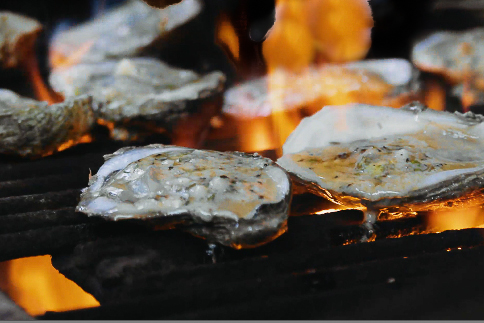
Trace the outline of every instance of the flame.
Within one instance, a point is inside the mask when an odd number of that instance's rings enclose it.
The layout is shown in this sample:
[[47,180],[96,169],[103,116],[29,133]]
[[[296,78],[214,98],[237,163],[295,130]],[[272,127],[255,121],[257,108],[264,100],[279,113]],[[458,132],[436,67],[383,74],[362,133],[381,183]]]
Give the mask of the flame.
[[461,60],[465,63],[463,77],[462,105],[464,112],[468,111],[470,106],[477,101],[477,95],[473,90],[474,86],[475,74],[473,70],[473,58],[475,50],[471,44],[467,42],[461,43],[459,48],[461,56]]
[[52,69],[59,68],[66,68],[80,63],[82,58],[91,48],[95,44],[96,40],[89,40],[67,56],[58,49],[57,49],[52,46],[49,49],[49,62]]
[[226,14],[222,13],[218,18],[216,30],[217,32],[216,39],[216,43],[226,48],[232,57],[237,61],[239,60],[240,51],[239,44],[239,40],[233,25]]
[[0,277],[0,287],[14,302],[26,310],[27,313],[33,316],[44,314],[47,311],[64,311],[99,306],[99,302],[95,300],[93,296],[85,292],[76,284],[59,273],[51,264],[51,255],[33,257],[21,258],[0,263],[0,272],[4,273]]
[[439,82],[435,80],[428,80],[426,83],[426,88],[424,100],[425,105],[435,110],[444,111],[446,106],[446,95],[444,86]]
[[91,135],[89,134],[85,134],[80,138],[76,140],[71,139],[64,143],[60,145],[57,149],[59,152],[67,149],[78,144],[85,143],[89,143],[93,141],[93,139]]
[[[291,89],[300,76],[296,74],[296,80],[289,78],[286,71],[304,74],[306,69],[314,62],[342,62],[364,58],[369,49],[371,41],[370,34],[373,22],[368,1],[364,0],[351,0],[347,1],[333,0],[277,0],[276,5],[276,21],[263,44],[262,52],[268,68],[268,79],[269,99],[272,109],[272,122],[277,144],[280,148],[289,135],[296,127],[302,119],[286,113],[284,95],[280,88]],[[302,93],[314,91],[312,83],[301,89]]]
[[263,44],[263,54],[267,64],[269,72],[281,67],[290,69],[296,72],[307,66],[316,59],[328,62],[342,62],[361,59],[365,56],[370,47],[371,41],[370,33],[373,26],[373,20],[371,14],[371,9],[367,0],[307,0],[303,1],[297,0],[277,0],[276,5],[276,21]]
[[59,94],[50,89],[45,83],[40,73],[36,56],[32,51],[26,56],[27,58],[22,61],[22,67],[32,84],[36,97],[41,101],[45,101],[50,104],[62,102],[65,99]]
[[430,213],[427,218],[427,228],[429,232],[441,232],[447,230],[459,230],[461,229],[478,227],[484,225],[484,210],[480,207],[474,207],[472,208],[458,209],[435,211]]

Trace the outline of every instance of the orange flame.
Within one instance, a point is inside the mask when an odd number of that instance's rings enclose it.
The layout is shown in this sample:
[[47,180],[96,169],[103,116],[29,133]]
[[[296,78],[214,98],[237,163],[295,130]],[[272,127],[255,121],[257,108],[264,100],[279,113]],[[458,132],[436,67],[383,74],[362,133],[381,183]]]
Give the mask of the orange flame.
[[426,88],[425,95],[424,99],[425,105],[432,109],[440,111],[444,111],[446,106],[446,100],[445,95],[446,97],[445,89],[441,83],[435,80],[430,80],[426,82]]
[[58,152],[65,150],[69,148],[78,144],[85,143],[89,143],[93,141],[93,139],[91,135],[89,134],[85,134],[80,138],[76,140],[71,139],[64,143],[60,145],[57,149]]
[[80,63],[82,58],[91,48],[95,44],[95,40],[90,40],[85,43],[78,48],[75,52],[71,53],[67,56],[59,50],[55,50],[57,49],[52,47],[49,50],[49,62],[52,69],[59,68],[66,68]]
[[484,210],[480,207],[473,207],[475,208],[455,209],[444,211],[436,211],[432,212],[428,215],[427,226],[428,231],[433,232],[441,232],[447,230],[457,230],[476,227],[480,227],[484,226]]
[[23,69],[27,75],[32,85],[36,96],[38,100],[47,102],[50,104],[62,102],[64,100],[63,96],[55,92],[48,87],[44,82],[39,70],[37,59],[33,52],[28,55],[26,59],[22,61],[22,65]]
[[[370,7],[367,0],[352,0],[348,1],[332,0],[277,0],[276,5],[276,21],[263,44],[263,53],[268,69],[268,77],[269,97],[272,108],[273,130],[276,135],[276,141],[280,147],[301,120],[284,112],[284,95],[279,87],[291,88],[295,82],[289,79],[284,71],[289,70],[296,73],[301,73],[315,61],[322,62],[341,62],[364,58],[371,44],[370,33],[373,24]],[[309,83],[307,91],[311,91],[312,87]]]
[[276,21],[263,45],[263,54],[270,72],[275,69],[281,67],[290,69],[294,71],[298,71],[307,66],[317,58],[321,61],[334,62],[342,62],[360,59],[364,57],[369,49],[371,43],[370,34],[373,23],[370,6],[367,0],[307,0],[303,1],[295,0],[277,0],[276,5]]
[[33,316],[44,314],[47,311],[64,311],[99,306],[99,302],[91,295],[85,292],[76,284],[59,273],[51,264],[50,256],[37,256],[17,259],[0,263],[0,272],[4,273],[0,278],[0,287],[16,304],[25,309],[27,313]]
[[239,44],[239,40],[234,27],[226,14],[222,13],[218,18],[216,31],[217,31],[216,39],[216,43],[217,43],[225,47],[232,57],[237,61],[239,60],[240,51]]

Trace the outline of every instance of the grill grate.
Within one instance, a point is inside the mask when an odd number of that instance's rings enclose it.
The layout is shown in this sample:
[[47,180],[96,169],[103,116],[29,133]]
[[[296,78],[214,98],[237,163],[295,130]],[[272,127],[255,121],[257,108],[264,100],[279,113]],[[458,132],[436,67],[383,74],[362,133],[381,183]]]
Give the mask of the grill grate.
[[[482,290],[474,287],[483,280],[476,275],[484,268],[484,229],[469,229],[432,234],[412,235],[394,239],[390,237],[423,230],[425,221],[420,217],[378,222],[376,242],[345,244],[357,240],[364,234],[360,226],[362,214],[356,211],[344,211],[323,215],[303,215],[290,218],[288,232],[271,243],[258,248],[240,251],[219,247],[210,255],[205,242],[181,231],[153,231],[141,225],[128,222],[112,223],[90,218],[75,212],[81,186],[86,186],[89,168],[94,174],[103,162],[102,155],[120,148],[114,144],[102,149],[96,144],[85,144],[68,151],[36,161],[5,160],[0,178],[0,259],[5,260],[51,253],[54,267],[101,301],[101,307],[57,313],[47,313],[39,319],[176,319],[327,318],[364,319],[391,318],[482,318],[483,310],[477,304],[484,299]],[[295,197],[296,214],[305,214],[321,201],[310,196]]]

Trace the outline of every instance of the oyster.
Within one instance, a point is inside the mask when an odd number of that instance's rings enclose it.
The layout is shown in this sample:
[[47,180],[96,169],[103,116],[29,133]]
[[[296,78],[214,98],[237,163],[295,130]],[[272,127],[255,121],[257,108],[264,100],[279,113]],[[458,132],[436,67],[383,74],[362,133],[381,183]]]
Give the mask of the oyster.
[[270,241],[285,232],[291,193],[291,183],[287,174],[269,159],[255,155],[198,150],[174,146],[166,146],[157,144],[138,148],[130,147],[121,149],[111,155],[105,156],[106,161],[95,176],[91,177],[88,188],[84,189],[77,210],[92,216],[99,216],[113,221],[131,219],[144,220],[157,225],[170,225],[181,224],[188,231],[207,240],[236,248],[253,247]]
[[273,108],[270,99],[271,95],[282,98],[284,109],[304,108],[311,114],[320,110],[321,106],[329,104],[361,103],[389,105],[397,107],[410,102],[419,96],[418,72],[409,62],[403,59],[383,59],[381,60],[368,60],[341,65],[335,64],[327,64],[317,67],[313,66],[308,68],[301,73],[294,73],[283,70],[278,71],[279,75],[271,80],[271,93],[269,93],[268,77],[258,78],[233,87],[226,92],[225,96],[223,112],[230,115],[235,115],[249,118],[270,116]]
[[64,102],[48,106],[47,102],[42,102],[22,97],[9,90],[0,89],[0,153],[34,157],[51,154],[56,151],[61,150],[85,140],[88,133],[95,120],[92,108],[92,99],[88,96],[81,96],[68,99]]
[[373,221],[379,213],[426,211],[449,207],[466,207],[484,202],[484,117],[470,113],[463,114],[435,111],[416,103],[398,109],[358,104],[342,106],[327,106],[316,114],[303,120],[283,145],[283,156],[276,162],[294,175],[296,179],[310,190],[346,207],[366,210],[368,221]]
[[111,59],[130,57],[135,56],[152,46],[165,35],[195,17],[201,11],[202,5],[199,0],[184,0],[180,3],[161,10],[151,7],[140,0],[129,0],[124,4],[108,12],[96,19],[70,29],[55,36],[50,47],[50,54],[51,66],[56,67],[63,65],[67,62],[71,65],[74,58],[75,63],[98,62]]
[[467,78],[473,77],[476,86],[484,90],[484,28],[476,28],[465,32],[445,31],[437,32],[432,34],[415,44],[412,50],[411,57],[413,63],[420,69],[424,71],[440,74],[453,84],[465,82]]
[[81,94],[91,94],[98,107],[96,114],[103,124],[110,123],[115,125],[112,134],[116,139],[126,139],[126,135],[117,135],[125,133],[123,126],[133,121],[149,123],[155,123],[157,127],[171,129],[181,117],[197,111],[201,109],[200,104],[213,98],[222,91],[225,80],[225,76],[221,72],[215,71],[202,76],[192,71],[175,68],[155,59],[145,58],[134,58],[88,64],[79,64],[66,69],[55,69],[50,76],[49,80],[54,90],[69,97]]
[[41,31],[42,27],[40,23],[34,19],[10,12],[0,11],[0,64],[2,64],[4,68],[11,68],[16,67],[29,55],[33,52],[33,48],[38,35]]

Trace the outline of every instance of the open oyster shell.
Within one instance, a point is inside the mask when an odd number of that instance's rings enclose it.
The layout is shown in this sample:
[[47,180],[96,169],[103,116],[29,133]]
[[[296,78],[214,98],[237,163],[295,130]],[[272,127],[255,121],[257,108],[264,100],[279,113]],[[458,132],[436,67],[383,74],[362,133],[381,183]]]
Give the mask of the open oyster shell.
[[370,211],[399,212],[432,210],[448,207],[467,206],[484,203],[484,117],[470,113],[463,114],[435,111],[418,104],[412,104],[399,109],[358,104],[342,106],[327,106],[316,114],[303,120],[287,140],[283,148],[284,155],[276,162],[295,176],[300,183],[313,192],[327,197],[336,203],[352,208],[366,209]]
[[421,70],[442,75],[453,84],[457,83],[461,83],[470,77],[474,78],[474,84],[484,91],[484,28],[476,28],[464,32],[448,31],[443,31],[434,33],[416,43],[412,49],[411,58],[412,62]]
[[307,109],[310,114],[320,110],[323,105],[353,103],[378,104],[399,107],[416,99],[419,93],[418,71],[405,59],[382,59],[380,60],[368,60],[344,64],[326,64],[318,67],[312,66],[300,73],[295,73],[284,70],[277,70],[278,75],[271,80],[271,92],[269,92],[269,80],[267,76],[245,82],[230,89],[225,94],[223,113],[249,118],[271,116],[272,110],[271,95],[282,98],[283,109],[288,110],[299,108]]
[[285,232],[291,194],[291,182],[288,175],[269,159],[255,155],[198,150],[175,146],[150,145],[138,148],[130,147],[121,149],[111,155],[105,156],[106,161],[95,176],[91,177],[88,188],[84,189],[77,210],[92,216],[99,216],[114,221],[130,219],[139,220],[162,226],[180,224],[188,231],[207,240],[236,248],[253,247],[272,240]]
[[140,0],[129,0],[124,4],[111,10],[98,18],[60,33],[53,39],[50,50],[51,65],[55,67],[63,65],[66,60],[71,64],[72,58],[75,57],[75,63],[94,62],[135,56],[152,46],[165,35],[193,18],[201,11],[202,5],[199,0],[183,0],[179,4],[173,5],[161,10],[150,6]]
[[0,11],[0,63],[5,68],[13,68],[18,66],[20,62],[24,60],[33,50],[34,45],[38,35],[42,29],[42,25],[34,19],[10,12]]
[[[55,69],[50,76],[50,83],[55,90],[69,97],[81,94],[91,94],[98,107],[95,115],[104,122],[113,124],[118,130],[132,121],[155,123],[159,127],[170,130],[181,117],[197,111],[201,108],[200,102],[212,99],[223,90],[225,75],[217,70],[202,76],[192,71],[172,67],[156,59],[144,58],[134,58],[88,64],[80,64],[64,69]],[[113,131],[113,136],[117,139],[126,139],[117,135],[121,131]]]
[[92,99],[88,96],[80,96],[68,99],[64,102],[52,105],[31,99],[22,97],[9,90],[0,89],[0,153],[37,157],[49,154],[80,142],[88,133],[95,120],[92,108]]

